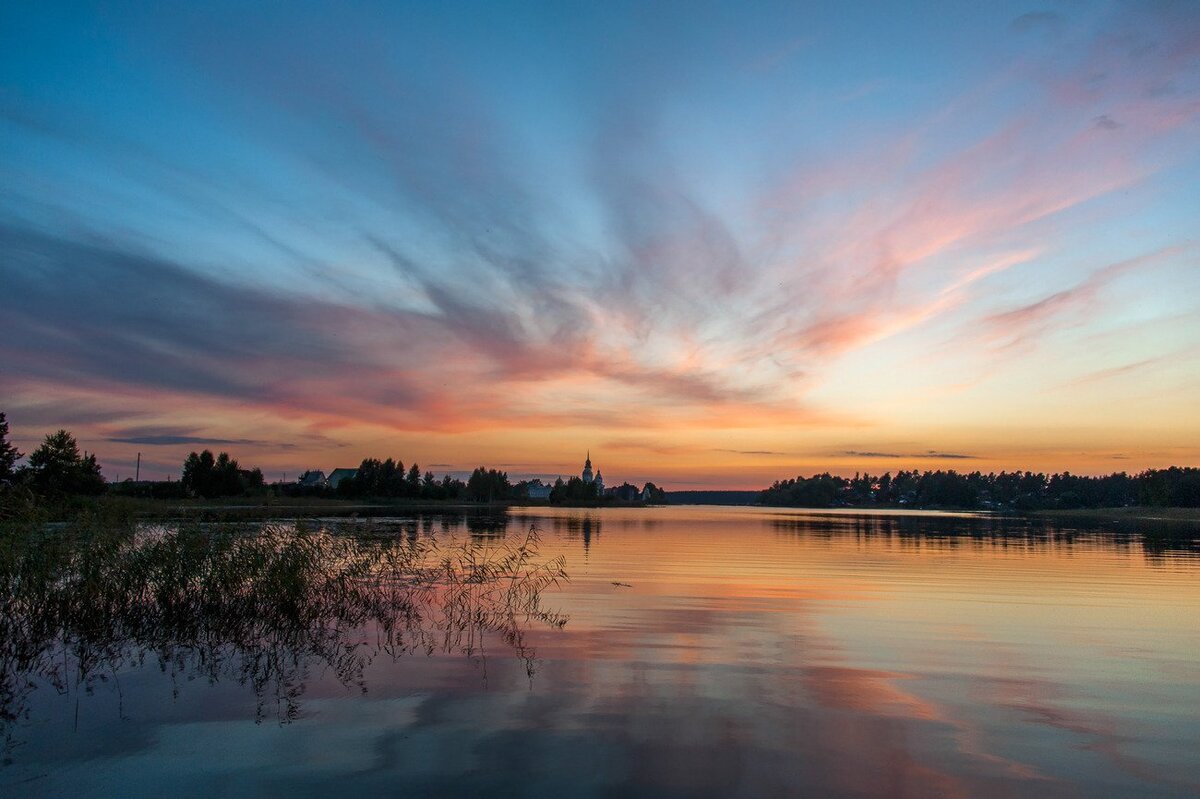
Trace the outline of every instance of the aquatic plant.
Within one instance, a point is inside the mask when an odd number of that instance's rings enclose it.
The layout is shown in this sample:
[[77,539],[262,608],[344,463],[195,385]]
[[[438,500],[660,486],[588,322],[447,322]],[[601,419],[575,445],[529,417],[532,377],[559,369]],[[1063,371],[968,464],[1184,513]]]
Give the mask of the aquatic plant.
[[363,671],[377,657],[442,652],[483,659],[485,637],[496,636],[522,661],[531,680],[537,660],[525,641],[525,628],[534,623],[560,629],[567,619],[541,606],[542,591],[567,579],[563,558],[541,559],[538,532],[534,527],[517,543],[438,543],[433,537],[401,539],[368,526],[350,533],[336,528],[309,530],[298,524],[273,524],[255,528],[191,526],[179,530],[84,522],[68,526],[6,526],[0,533],[0,725],[6,757],[16,742],[15,727],[27,716],[31,693],[46,685],[64,694],[87,690],[153,658],[179,691],[180,681],[201,677],[213,682],[231,679],[254,690],[257,721],[274,712],[281,724],[295,719],[312,669],[330,670],[342,684],[366,690]]

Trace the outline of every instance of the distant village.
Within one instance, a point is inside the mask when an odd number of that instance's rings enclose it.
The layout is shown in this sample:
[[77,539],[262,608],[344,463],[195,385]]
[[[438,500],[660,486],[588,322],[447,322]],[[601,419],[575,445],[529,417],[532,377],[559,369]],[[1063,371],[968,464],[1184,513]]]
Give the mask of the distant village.
[[[506,474],[500,473],[509,498],[539,501],[582,501],[589,500],[624,503],[661,503],[665,501],[665,492],[650,481],[641,487],[625,482],[615,486],[607,486],[601,470],[594,467],[588,451],[579,477],[572,476],[565,480],[561,476],[552,483],[538,478],[509,484]],[[363,479],[362,471],[372,462],[364,462],[364,466],[335,468],[328,474],[322,470],[305,471],[294,483],[280,483],[285,490],[293,488],[304,493],[361,493],[353,490]],[[427,485],[438,485],[427,472],[423,482]],[[448,486],[453,480],[447,475],[442,482]],[[410,476],[410,480],[416,481],[416,476]]]
[[[580,479],[585,486],[593,486],[597,497],[606,498],[621,502],[661,502],[663,498],[657,495],[663,493],[652,483],[647,483],[640,489],[627,482],[618,486],[606,487],[602,472],[597,468],[594,473],[589,451],[586,456]],[[529,499],[549,500],[556,485],[544,483],[538,478],[526,483],[526,494]]]

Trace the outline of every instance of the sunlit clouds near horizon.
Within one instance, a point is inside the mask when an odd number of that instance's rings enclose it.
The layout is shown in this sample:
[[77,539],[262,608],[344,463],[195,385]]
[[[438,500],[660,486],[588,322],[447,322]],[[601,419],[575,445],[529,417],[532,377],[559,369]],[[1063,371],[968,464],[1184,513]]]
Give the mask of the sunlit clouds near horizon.
[[673,487],[756,487],[795,473],[923,468],[1115,471],[1197,462],[1200,441],[1200,5],[1186,3],[886,4],[395,4],[6,5],[0,16],[0,404],[24,450],[52,428],[69,427],[110,476],[130,476],[137,451],[152,477],[175,471],[191,448],[225,449],[268,474],[355,465],[365,456],[396,456],[444,472],[485,464],[522,474],[573,474],[588,447],[609,480],[654,481]]

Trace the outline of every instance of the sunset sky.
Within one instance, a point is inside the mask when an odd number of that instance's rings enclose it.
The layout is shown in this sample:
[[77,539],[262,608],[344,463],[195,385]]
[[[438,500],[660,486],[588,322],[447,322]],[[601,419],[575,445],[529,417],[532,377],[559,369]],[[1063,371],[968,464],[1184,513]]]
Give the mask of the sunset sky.
[[576,474],[588,448],[609,484],[653,480],[669,488],[756,488],[799,473],[918,468],[1132,471],[1200,459],[1200,3],[689,3],[401,4],[106,4],[14,2],[0,11],[0,402],[23,451],[58,426],[72,430],[112,478],[131,476],[137,451],[146,477],[176,476],[188,450],[211,447],[263,468],[268,479],[391,455],[440,473],[488,464],[520,477]]

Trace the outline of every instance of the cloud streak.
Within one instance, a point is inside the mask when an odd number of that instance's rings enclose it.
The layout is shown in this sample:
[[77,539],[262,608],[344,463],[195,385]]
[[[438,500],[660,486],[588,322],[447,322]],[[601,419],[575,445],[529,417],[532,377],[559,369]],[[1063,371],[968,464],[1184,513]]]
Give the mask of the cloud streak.
[[918,459],[923,460],[927,459],[938,460],[975,460],[980,457],[976,455],[927,450],[917,453],[898,453],[875,451],[851,450],[843,450],[839,454],[847,457],[879,459]]
[[194,445],[217,446],[232,446],[270,447],[285,449],[293,448],[295,444],[290,444],[252,439],[225,439],[194,436],[160,435],[152,436],[113,437],[107,440],[114,442],[152,446]]

